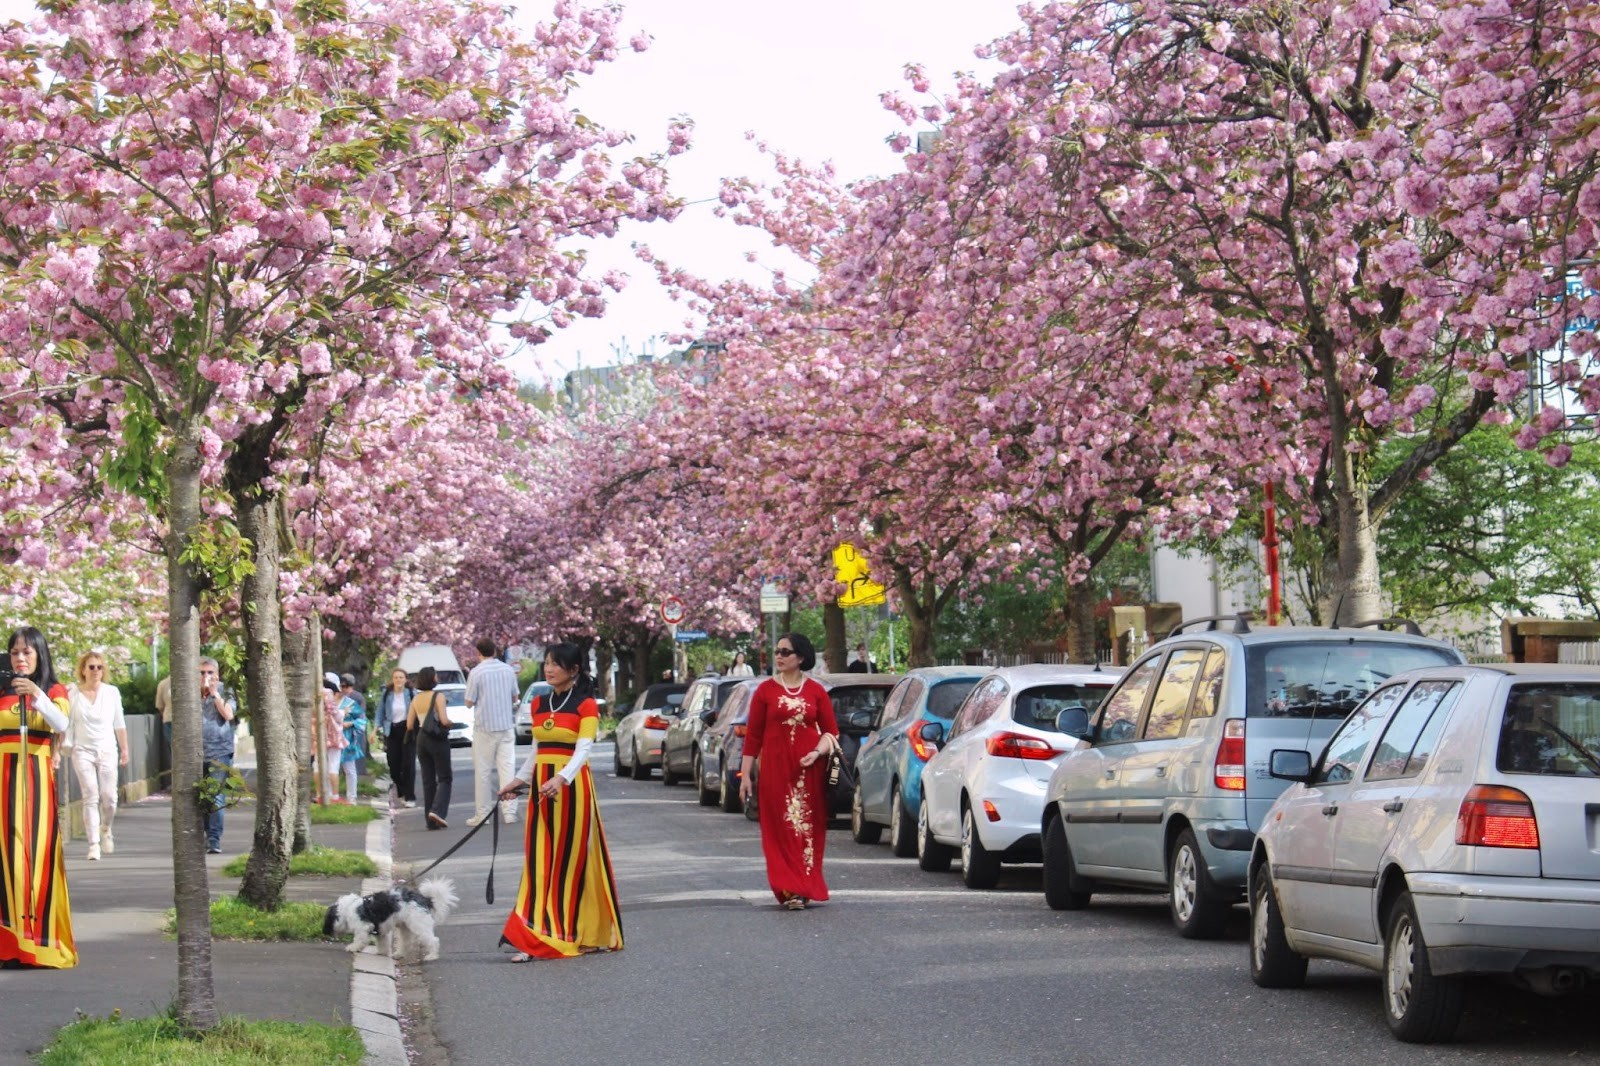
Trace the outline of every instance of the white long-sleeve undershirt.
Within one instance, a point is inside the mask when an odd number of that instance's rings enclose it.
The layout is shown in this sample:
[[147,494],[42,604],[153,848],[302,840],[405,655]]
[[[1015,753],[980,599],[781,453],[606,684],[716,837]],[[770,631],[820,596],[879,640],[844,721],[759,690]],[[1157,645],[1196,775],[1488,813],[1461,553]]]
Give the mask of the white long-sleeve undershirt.
[[[593,738],[583,737],[576,742],[572,756],[568,761],[557,773],[570,785],[588,760],[590,752],[594,745]],[[535,738],[530,752],[522,765],[517,772],[516,777],[524,782],[533,783],[533,770],[538,748],[537,738]]]

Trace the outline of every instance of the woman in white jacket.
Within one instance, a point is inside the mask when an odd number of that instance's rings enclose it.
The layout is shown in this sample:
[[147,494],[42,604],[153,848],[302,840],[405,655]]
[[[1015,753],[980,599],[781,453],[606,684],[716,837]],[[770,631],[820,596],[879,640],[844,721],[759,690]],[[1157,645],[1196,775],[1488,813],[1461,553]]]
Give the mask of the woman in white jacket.
[[69,687],[70,717],[66,740],[83,799],[82,812],[88,842],[87,859],[95,861],[114,852],[112,825],[117,806],[119,767],[129,764],[129,746],[120,690],[105,681],[106,660],[99,652],[91,651],[80,656],[75,669],[76,683]]

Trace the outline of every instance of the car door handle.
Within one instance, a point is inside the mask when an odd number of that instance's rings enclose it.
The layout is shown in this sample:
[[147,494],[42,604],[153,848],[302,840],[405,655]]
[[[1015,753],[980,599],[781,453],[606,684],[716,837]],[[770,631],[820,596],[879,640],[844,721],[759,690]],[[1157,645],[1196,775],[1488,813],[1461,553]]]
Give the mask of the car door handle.
[[1155,768],[1155,776],[1157,777],[1164,778],[1167,774],[1167,765],[1160,765]]
[[1340,808],[1336,805],[1328,805],[1321,808],[1321,813],[1325,816],[1335,816]]
[[1116,771],[1113,767],[1113,769],[1107,769],[1105,772],[1105,777],[1108,779],[1113,779],[1116,775]]
[[1399,799],[1394,799],[1382,805],[1382,810],[1387,813],[1397,813],[1403,810],[1404,805],[1404,801]]

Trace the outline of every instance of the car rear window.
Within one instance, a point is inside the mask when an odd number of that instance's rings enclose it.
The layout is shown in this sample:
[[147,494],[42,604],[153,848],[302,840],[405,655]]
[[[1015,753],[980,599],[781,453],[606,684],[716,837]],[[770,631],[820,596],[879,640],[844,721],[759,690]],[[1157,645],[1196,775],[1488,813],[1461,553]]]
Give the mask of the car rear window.
[[979,681],[975,678],[941,682],[935,685],[928,694],[926,709],[928,713],[947,720],[951,720],[961,704]]
[[1600,684],[1570,683],[1513,685],[1504,709],[1496,765],[1501,772],[1561,776],[1600,777]]
[[1288,642],[1251,646],[1247,652],[1246,712],[1249,716],[1325,720],[1342,720],[1371,692],[1390,677],[1407,670],[1456,664],[1459,660],[1445,649],[1391,642],[1352,640]]
[[1044,730],[1056,731],[1056,718],[1061,711],[1078,705],[1091,714],[1109,691],[1110,685],[1053,684],[1026,689],[1016,697],[1013,712],[1013,719],[1020,724]]

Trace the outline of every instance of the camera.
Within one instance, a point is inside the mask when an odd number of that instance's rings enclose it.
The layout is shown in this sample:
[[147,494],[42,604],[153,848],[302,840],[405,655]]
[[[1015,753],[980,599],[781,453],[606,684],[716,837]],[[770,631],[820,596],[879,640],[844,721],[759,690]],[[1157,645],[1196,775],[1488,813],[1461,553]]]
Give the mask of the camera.
[[16,678],[24,675],[18,675],[8,666],[0,666],[0,696],[9,695],[14,695],[13,683]]

